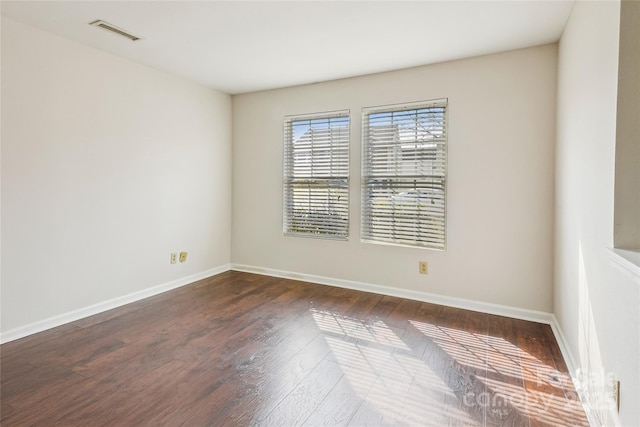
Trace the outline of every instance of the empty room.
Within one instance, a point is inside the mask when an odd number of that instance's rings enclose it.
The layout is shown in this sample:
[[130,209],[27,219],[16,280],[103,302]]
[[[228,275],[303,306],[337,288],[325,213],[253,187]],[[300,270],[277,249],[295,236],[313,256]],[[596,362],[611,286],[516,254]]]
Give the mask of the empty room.
[[633,0],[369,1],[2,1],[1,33],[0,425],[14,426],[640,426],[640,2]]

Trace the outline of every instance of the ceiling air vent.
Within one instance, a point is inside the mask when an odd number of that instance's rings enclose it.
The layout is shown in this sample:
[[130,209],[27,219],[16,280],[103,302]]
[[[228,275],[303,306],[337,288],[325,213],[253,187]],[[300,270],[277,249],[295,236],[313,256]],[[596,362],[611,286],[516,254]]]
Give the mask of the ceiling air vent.
[[119,35],[127,38],[132,41],[136,41],[141,39],[141,38],[133,35],[104,21],[100,20],[97,20],[90,23],[90,25],[98,27]]

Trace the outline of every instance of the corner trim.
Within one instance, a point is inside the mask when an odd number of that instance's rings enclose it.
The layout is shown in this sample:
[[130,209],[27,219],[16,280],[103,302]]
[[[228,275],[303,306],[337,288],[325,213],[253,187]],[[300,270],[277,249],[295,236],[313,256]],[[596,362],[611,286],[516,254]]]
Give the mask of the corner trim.
[[87,317],[115,308],[153,296],[190,284],[196,281],[204,279],[230,270],[230,264],[225,264],[220,266],[184,277],[162,284],[145,289],[75,310],[38,321],[1,333],[0,334],[0,343],[2,344],[15,340]]
[[326,285],[397,297],[447,306],[485,313],[503,316],[547,324],[551,324],[552,317],[551,313],[477,301],[431,293],[416,291],[354,281],[294,272],[232,263],[231,270],[241,271],[251,273],[304,281],[317,284]]
[[636,251],[626,250],[614,248],[606,248],[611,264],[618,269],[633,281],[638,284],[640,284],[640,252]]

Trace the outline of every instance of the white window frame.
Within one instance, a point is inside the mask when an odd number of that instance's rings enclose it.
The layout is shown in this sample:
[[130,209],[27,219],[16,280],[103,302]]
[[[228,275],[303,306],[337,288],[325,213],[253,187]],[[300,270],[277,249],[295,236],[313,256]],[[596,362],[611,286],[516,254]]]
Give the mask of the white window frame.
[[[341,240],[347,240],[349,233],[349,155],[350,133],[350,110],[328,112],[288,116],[284,118],[283,202],[283,232],[285,236],[308,237]],[[306,127],[307,131],[297,136]]]
[[379,243],[441,250],[446,251],[447,133],[448,99],[426,101],[362,108],[362,172],[361,213],[361,240],[366,243]]

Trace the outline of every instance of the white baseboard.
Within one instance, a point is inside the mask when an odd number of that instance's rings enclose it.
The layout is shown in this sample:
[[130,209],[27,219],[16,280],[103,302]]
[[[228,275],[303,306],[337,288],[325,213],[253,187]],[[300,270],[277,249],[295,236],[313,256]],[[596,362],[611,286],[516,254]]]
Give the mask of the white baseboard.
[[93,315],[156,295],[181,287],[199,280],[207,278],[224,272],[230,270],[230,263],[184,277],[159,285],[92,305],[55,316],[13,329],[0,334],[0,343],[6,343],[33,334],[40,332]]
[[563,357],[567,365],[569,372],[574,376],[578,369],[578,366],[571,350],[559,324],[557,319],[553,313],[551,319],[550,325],[560,349]]
[[[580,387],[579,376],[580,372],[578,362],[570,348],[570,347],[555,315],[552,316],[550,325],[567,366],[567,368],[577,392],[590,425],[593,426],[599,426],[598,418],[589,405],[585,404],[586,400],[585,391]],[[612,419],[616,419],[618,416],[614,416]]]
[[386,286],[314,275],[231,263],[231,269],[233,270],[303,281],[385,295],[459,308],[480,312],[548,324],[551,324],[553,315],[550,313],[507,306],[441,295]]

